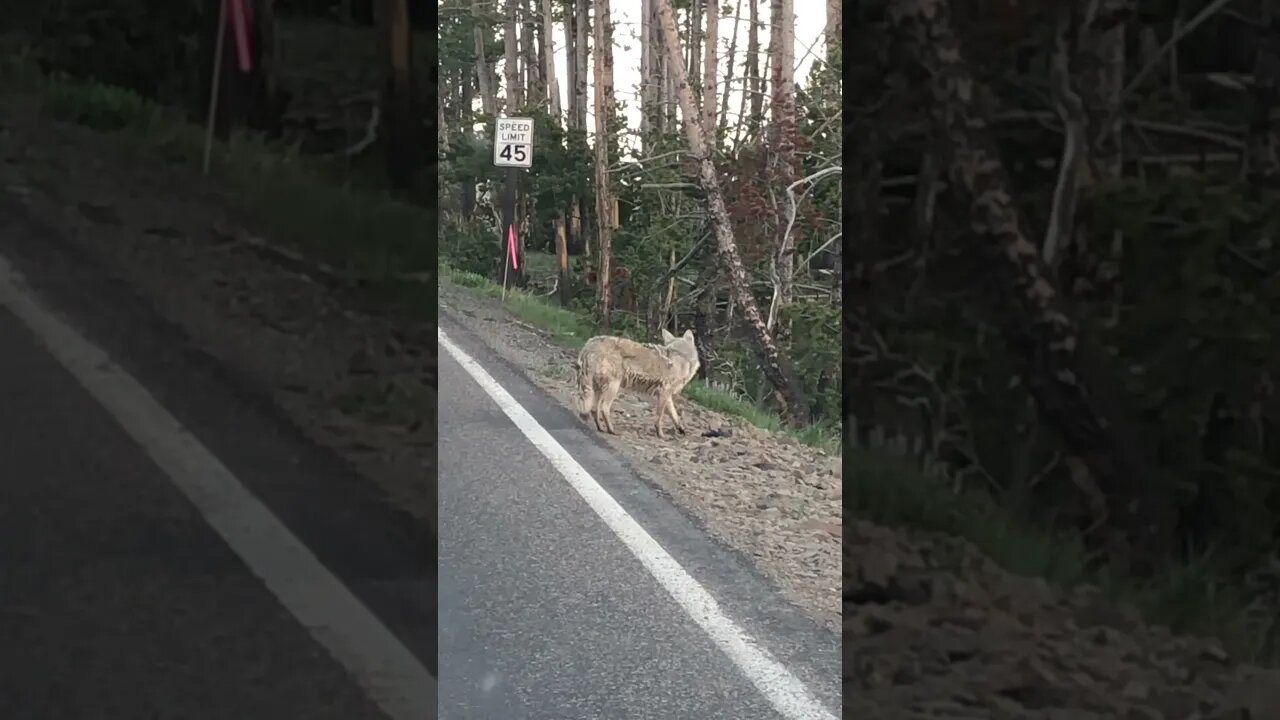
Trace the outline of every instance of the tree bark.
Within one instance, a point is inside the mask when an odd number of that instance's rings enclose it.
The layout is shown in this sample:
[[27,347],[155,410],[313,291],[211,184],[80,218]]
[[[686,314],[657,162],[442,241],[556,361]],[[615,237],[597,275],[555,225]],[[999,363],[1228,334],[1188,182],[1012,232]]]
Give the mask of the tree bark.
[[522,66],[525,76],[525,97],[529,106],[542,105],[545,101],[546,90],[542,79],[541,66],[542,55],[538,48],[538,33],[539,23],[531,9],[528,0],[520,0],[520,18]]
[[576,84],[574,91],[577,96],[576,106],[577,112],[576,127],[585,130],[586,126],[588,56],[589,46],[588,35],[589,19],[589,0],[576,0],[576,21],[575,62],[576,66],[575,75]]
[[842,9],[843,3],[839,0],[826,0],[826,14],[824,30],[825,53],[827,62],[831,64],[835,48],[840,48],[842,28]]
[[1275,12],[1272,0],[1261,0],[1260,28],[1255,59],[1255,80],[1245,154],[1245,176],[1257,185],[1274,186],[1280,179],[1280,15]]
[[[688,36],[688,49],[686,63],[687,79],[692,87],[697,87],[701,85],[701,71],[703,28],[701,17],[702,4],[697,0],[692,0],[687,11],[687,18],[689,29]],[[695,99],[701,99],[701,88],[699,87]]]
[[[796,129],[794,75],[794,17],[792,0],[771,0],[770,82],[771,88],[771,119],[769,136],[770,182],[780,188],[788,188],[796,178],[795,163],[795,135]],[[786,329],[777,322],[792,301],[794,282],[794,235],[787,233],[787,215],[789,207],[785,202],[779,202],[775,221],[776,241],[771,270],[774,292],[766,322],[768,328],[782,336],[786,336]]]
[[653,57],[651,52],[652,24],[652,0],[641,0],[641,23],[640,46],[641,53],[640,72],[640,96],[641,116],[640,137],[642,154],[648,154],[652,142],[654,99],[655,88],[652,75]]
[[595,87],[594,98],[595,136],[596,226],[599,249],[597,264],[598,295],[597,302],[597,320],[600,331],[606,334],[610,331],[611,309],[610,267],[612,232],[612,201],[610,196],[608,150],[613,107],[612,33],[609,0],[594,0],[596,15],[594,38],[596,50],[594,60]]
[[750,110],[749,123],[751,127],[758,127],[763,117],[763,86],[759,65],[760,44],[759,39],[759,15],[758,8],[759,0],[747,0],[750,7],[746,64],[744,75],[745,84],[744,95],[749,103]]
[[508,116],[513,115],[524,105],[522,87],[520,80],[518,36],[517,29],[519,0],[507,0],[506,7],[507,16],[504,21],[504,67],[505,91],[504,95],[506,103],[505,111]]
[[558,263],[558,294],[561,305],[567,308],[570,304],[572,297],[572,277],[570,272],[565,220],[562,212],[555,221],[555,240]]
[[474,30],[475,54],[475,71],[482,103],[482,111],[491,118],[497,116],[497,99],[494,79],[490,73],[490,67],[484,53],[484,32],[479,25],[483,24],[480,17],[480,0],[473,0],[472,9],[472,15],[477,24]]
[[1105,417],[1083,373],[1080,330],[1068,313],[1035,244],[1030,241],[1012,195],[1009,180],[987,129],[987,122],[975,109],[976,82],[964,58],[946,0],[890,0],[889,9],[891,39],[927,73],[933,115],[945,142],[953,187],[965,194],[972,211],[970,235],[981,242],[993,261],[993,285],[998,289],[1006,336],[1022,359],[1026,384],[1047,423],[1061,436],[1071,452],[1083,459],[1108,500],[1107,540],[1114,557],[1139,573],[1164,560],[1171,550],[1175,516],[1171,498],[1154,486],[1136,443],[1117,442],[1124,431]]
[[565,39],[566,73],[565,81],[567,106],[565,122],[567,128],[571,129],[575,127],[577,114],[576,109],[576,13],[575,2],[582,2],[586,0],[564,0],[564,33]]
[[[1103,0],[1090,4],[1079,32],[1080,43],[1075,64],[1082,70],[1079,86],[1089,124],[1087,158],[1092,184],[1108,184],[1117,182],[1123,178],[1123,125],[1122,100],[1125,83],[1126,23],[1136,12],[1136,0]],[[1111,308],[1112,322],[1118,321],[1123,292],[1120,270],[1124,262],[1124,235],[1118,230],[1114,230],[1106,246],[1094,249],[1087,246],[1094,233],[1086,222],[1079,222],[1075,228],[1078,257],[1088,252],[1098,258],[1091,280]]]
[[549,111],[558,124],[562,112],[561,102],[554,61],[554,31],[551,0],[541,0],[544,45],[543,46],[543,57],[545,81]]
[[699,184],[705,194],[713,225],[718,253],[737,305],[741,309],[754,350],[766,378],[785,403],[784,416],[793,424],[800,425],[807,422],[809,408],[803,388],[765,326],[765,322],[751,293],[748,278],[733,235],[732,226],[719,184],[718,176],[704,139],[701,125],[683,64],[675,17],[669,0],[654,0],[658,9],[667,57],[679,81],[676,87],[676,96],[686,121],[683,125],[691,156],[697,161],[699,172]]
[[716,116],[718,53],[719,0],[706,0],[706,24],[705,55],[703,65],[702,98],[702,119],[704,136],[708,143],[709,150],[713,152],[718,145]]
[[384,93],[383,134],[389,183],[397,190],[411,189],[419,165],[421,140],[418,136],[416,100],[412,72],[412,35],[409,18],[407,0],[380,0],[381,11],[389,73]]

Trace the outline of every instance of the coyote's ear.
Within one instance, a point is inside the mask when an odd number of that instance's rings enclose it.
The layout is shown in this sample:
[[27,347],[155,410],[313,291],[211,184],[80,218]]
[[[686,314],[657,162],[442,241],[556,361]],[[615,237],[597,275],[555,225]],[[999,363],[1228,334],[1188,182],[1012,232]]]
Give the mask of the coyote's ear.
[[682,337],[689,340],[694,340],[694,334],[691,329],[687,329],[684,333]]
[[662,339],[664,344],[670,343],[676,339],[670,332],[663,328],[661,331]]

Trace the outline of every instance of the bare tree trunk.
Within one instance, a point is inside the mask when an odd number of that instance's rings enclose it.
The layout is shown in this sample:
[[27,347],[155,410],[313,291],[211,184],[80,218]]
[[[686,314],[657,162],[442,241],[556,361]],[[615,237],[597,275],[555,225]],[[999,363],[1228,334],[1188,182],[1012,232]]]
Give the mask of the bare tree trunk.
[[706,24],[705,55],[703,65],[702,100],[702,119],[704,136],[712,153],[718,147],[716,118],[718,53],[719,0],[706,0]]
[[507,0],[506,5],[507,16],[504,21],[504,76],[506,85],[504,95],[506,102],[505,111],[507,115],[514,115],[524,104],[520,79],[517,22],[519,6],[519,0]]
[[529,105],[541,104],[545,97],[546,90],[541,75],[541,53],[538,47],[538,31],[539,25],[529,5],[529,0],[520,0],[522,69],[526,77],[526,97]]
[[1273,0],[1261,0],[1260,25],[1255,64],[1255,80],[1245,154],[1245,175],[1255,183],[1273,186],[1280,177],[1280,94],[1280,18],[1273,8]]
[[543,64],[545,75],[548,106],[551,115],[558,123],[561,115],[561,102],[557,78],[555,73],[554,50],[554,32],[551,0],[541,0],[543,35],[544,39],[543,48]]
[[1026,383],[1044,418],[1064,440],[1071,452],[1084,460],[1107,499],[1109,515],[1105,520],[1112,546],[1135,570],[1148,569],[1170,552],[1175,518],[1170,498],[1153,487],[1137,442],[1121,442],[1125,430],[1104,416],[1083,374],[1080,330],[1068,313],[1035,244],[1028,239],[1008,179],[985,122],[975,108],[975,80],[965,61],[946,0],[891,0],[889,10],[892,39],[922,66],[928,79],[932,110],[948,152],[954,187],[964,193],[973,214],[968,235],[983,242],[993,262],[993,284],[1000,292],[1007,337],[1023,358]]
[[596,227],[599,244],[599,252],[597,264],[598,294],[597,314],[600,331],[607,334],[610,329],[611,303],[610,268],[612,232],[612,201],[610,196],[608,151],[614,98],[612,58],[612,34],[609,0],[594,0],[596,11],[594,38],[596,49],[594,60],[595,87],[594,98],[595,133]]
[[411,187],[418,168],[420,140],[415,130],[417,116],[412,71],[412,51],[407,0],[380,0],[381,22],[384,30],[385,48],[389,71],[384,93],[383,135],[386,152],[386,166],[390,183],[393,188],[403,190]]
[[824,29],[825,55],[827,62],[831,65],[835,49],[840,47],[842,28],[842,9],[843,3],[839,0],[826,0],[826,21]]
[[668,58],[681,81],[676,88],[676,95],[686,121],[683,125],[692,157],[698,162],[700,185],[706,196],[722,267],[728,277],[735,301],[742,311],[753,346],[765,377],[785,402],[784,416],[797,425],[807,423],[809,408],[804,391],[766,327],[764,320],[751,293],[746,271],[736,245],[731,223],[721,190],[718,177],[703,136],[701,123],[696,120],[699,116],[683,65],[675,17],[669,0],[656,0]]
[[653,81],[651,43],[653,29],[651,21],[652,17],[652,0],[641,0],[641,22],[640,45],[641,54],[640,73],[640,87],[641,121],[640,134],[642,154],[648,154],[652,140],[654,100],[655,87]]
[[737,0],[732,33],[728,50],[727,65],[727,72],[724,86],[721,97],[719,124],[719,134],[723,135],[724,128],[727,121],[729,95],[732,88],[736,58],[738,32],[741,16],[742,0]]
[[577,80],[576,69],[576,11],[575,2],[585,2],[585,0],[564,0],[564,24],[566,67],[566,76],[565,81],[567,106],[565,123],[567,128],[576,128],[576,88]]
[[[663,109],[663,133],[674,132],[678,131],[677,104],[675,89],[677,82],[672,64],[667,54],[663,51],[663,60],[661,68],[661,94]],[[661,34],[655,40],[660,53],[662,45]],[[656,32],[661,33],[661,27],[655,19]]]
[[[688,57],[686,61],[687,79],[692,87],[697,87],[701,85],[702,35],[703,29],[701,19],[702,3],[697,0],[692,0],[687,14],[689,30],[688,35],[689,40]],[[701,88],[699,87],[699,93],[695,95],[695,99],[701,98]]]
[[[577,31],[577,3],[584,3],[589,0],[564,0],[564,27],[566,55],[566,89],[567,105],[564,125],[569,129],[578,128],[578,110],[580,99],[578,94]],[[582,243],[580,218],[578,210],[579,200],[575,194],[571,199],[566,215],[567,229],[567,247],[579,248]]]
[[[1080,43],[1077,66],[1084,71],[1079,85],[1089,126],[1086,160],[1093,184],[1117,183],[1123,177],[1123,116],[1121,105],[1125,85],[1126,19],[1136,13],[1137,0],[1103,0],[1089,4],[1079,28]],[[1091,279],[1111,309],[1111,322],[1118,322],[1123,291],[1119,269],[1123,266],[1124,236],[1118,229],[1113,231],[1107,246],[1094,250],[1087,245],[1094,232],[1086,223],[1079,223],[1075,229],[1078,257],[1090,252],[1100,259]]]
[[[474,30],[476,76],[482,103],[482,111],[487,115],[494,118],[497,114],[497,98],[494,80],[490,73],[490,67],[484,53],[484,32],[478,25]],[[472,17],[480,24],[480,0],[473,0],[472,9]]]
[[[770,156],[771,182],[780,188],[788,188],[795,179],[795,150],[794,25],[793,0],[771,0],[770,84],[772,92],[769,152]],[[779,317],[792,302],[794,282],[794,238],[788,231],[787,213],[789,209],[785,202],[779,202],[776,223],[777,238],[771,269],[774,293],[769,309],[766,326],[772,333],[777,327],[779,335],[786,336],[786,329],[778,325]]]
[[576,0],[576,19],[575,26],[577,35],[575,43],[575,84],[577,118],[575,127],[586,130],[588,54],[589,50],[588,29],[590,21],[589,14],[589,0]]
[[759,15],[758,8],[759,0],[747,0],[750,9],[749,18],[746,66],[744,77],[746,83],[744,93],[744,99],[748,102],[750,107],[749,123],[753,127],[758,127],[763,117],[763,84],[759,66],[760,43],[759,38]]
[[268,138],[278,138],[283,130],[282,123],[286,102],[281,91],[280,80],[277,25],[275,0],[255,0],[254,5],[254,20],[252,24],[254,38],[253,45],[254,63],[257,68],[258,86],[262,96],[258,105],[260,113],[254,125],[267,132]]
[[572,297],[572,278],[570,270],[564,214],[560,213],[555,221],[555,241],[558,263],[558,294],[561,305],[566,307],[570,304]]

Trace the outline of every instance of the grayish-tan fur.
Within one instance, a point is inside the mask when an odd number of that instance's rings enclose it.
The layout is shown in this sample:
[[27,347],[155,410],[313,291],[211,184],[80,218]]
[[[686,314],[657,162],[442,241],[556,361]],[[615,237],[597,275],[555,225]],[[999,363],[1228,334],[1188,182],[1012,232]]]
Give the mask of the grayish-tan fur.
[[640,343],[623,338],[608,336],[593,336],[583,347],[577,360],[578,412],[583,421],[593,417],[598,431],[617,434],[611,422],[611,408],[621,389],[625,388],[654,395],[656,415],[655,425],[658,436],[665,439],[663,422],[669,414],[678,432],[684,434],[685,430],[676,411],[673,399],[697,373],[699,361],[693,333],[690,329],[678,338],[664,329],[662,333],[663,344]]

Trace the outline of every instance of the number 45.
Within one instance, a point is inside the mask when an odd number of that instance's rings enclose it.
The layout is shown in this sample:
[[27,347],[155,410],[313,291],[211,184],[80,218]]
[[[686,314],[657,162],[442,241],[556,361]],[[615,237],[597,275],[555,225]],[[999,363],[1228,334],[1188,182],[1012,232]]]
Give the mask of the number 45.
[[499,157],[510,162],[514,158],[515,162],[524,163],[527,158],[527,153],[525,147],[521,145],[506,145],[499,151]]

